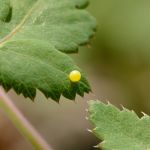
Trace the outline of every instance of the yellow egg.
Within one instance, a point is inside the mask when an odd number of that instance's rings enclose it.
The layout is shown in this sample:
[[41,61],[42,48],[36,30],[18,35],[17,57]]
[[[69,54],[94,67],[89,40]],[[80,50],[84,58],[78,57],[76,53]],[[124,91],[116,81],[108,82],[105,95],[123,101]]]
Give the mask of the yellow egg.
[[75,70],[74,69],[71,73],[70,71],[69,78],[72,82],[76,82],[80,81],[81,77],[81,73],[79,71]]

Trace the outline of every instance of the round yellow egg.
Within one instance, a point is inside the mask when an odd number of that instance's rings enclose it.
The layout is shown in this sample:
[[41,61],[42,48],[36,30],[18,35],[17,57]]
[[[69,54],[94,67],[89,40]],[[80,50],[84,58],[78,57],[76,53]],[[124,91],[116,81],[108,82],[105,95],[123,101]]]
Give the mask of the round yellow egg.
[[81,73],[77,70],[73,70],[71,73],[70,71],[69,78],[72,82],[76,82],[80,81],[81,77]]

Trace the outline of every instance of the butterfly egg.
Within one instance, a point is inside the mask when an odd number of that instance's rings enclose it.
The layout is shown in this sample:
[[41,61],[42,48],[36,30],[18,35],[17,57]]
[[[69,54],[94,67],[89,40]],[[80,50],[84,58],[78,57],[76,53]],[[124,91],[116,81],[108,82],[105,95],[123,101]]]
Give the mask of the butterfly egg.
[[69,77],[70,81],[75,82],[76,82],[80,81],[81,77],[81,74],[78,70],[74,70],[70,72]]

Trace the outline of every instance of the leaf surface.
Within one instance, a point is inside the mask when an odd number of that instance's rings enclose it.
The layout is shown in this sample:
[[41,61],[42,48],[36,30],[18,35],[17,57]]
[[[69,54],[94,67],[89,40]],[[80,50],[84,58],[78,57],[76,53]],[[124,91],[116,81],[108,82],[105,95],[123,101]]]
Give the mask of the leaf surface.
[[150,118],[149,116],[144,114],[143,118],[139,118],[134,112],[135,111],[130,111],[127,109],[123,108],[122,112],[114,106],[110,104],[105,104],[99,101],[90,101],[89,104],[89,119],[93,124],[96,127],[91,131],[100,139],[104,141],[97,146],[105,150],[149,150],[150,148],[150,128],[149,130],[150,124]]
[[87,43],[92,35],[94,34],[95,24],[95,20],[86,10],[82,9],[88,4],[88,0],[9,0],[0,0],[0,83],[4,88],[7,91],[12,88],[19,94],[23,93],[22,94],[26,97],[33,99],[36,95],[36,89],[41,90],[48,99],[50,97],[55,100],[58,101],[61,95],[61,94],[70,99],[74,99],[77,93],[82,96],[84,95],[84,92],[90,92],[90,87],[83,73],[82,74],[82,79],[77,83],[71,83],[68,77],[69,73],[73,70],[77,70],[81,71],[75,64],[70,57],[65,54],[68,53],[73,53],[78,51],[78,46]]

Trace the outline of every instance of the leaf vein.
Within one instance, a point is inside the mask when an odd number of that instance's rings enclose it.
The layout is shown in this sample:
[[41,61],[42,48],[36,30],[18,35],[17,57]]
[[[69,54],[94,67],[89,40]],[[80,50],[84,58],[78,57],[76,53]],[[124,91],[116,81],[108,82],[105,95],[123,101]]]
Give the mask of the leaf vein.
[[38,0],[31,8],[28,12],[24,17],[20,23],[21,24],[19,24],[7,35],[2,39],[0,41],[0,45],[1,45],[7,41],[8,40],[12,38],[23,26],[26,22],[27,20],[30,16],[35,8],[39,6],[37,5],[40,5],[40,1],[42,0]]

